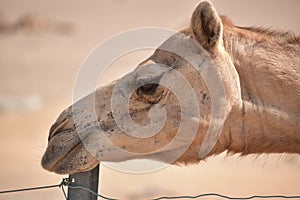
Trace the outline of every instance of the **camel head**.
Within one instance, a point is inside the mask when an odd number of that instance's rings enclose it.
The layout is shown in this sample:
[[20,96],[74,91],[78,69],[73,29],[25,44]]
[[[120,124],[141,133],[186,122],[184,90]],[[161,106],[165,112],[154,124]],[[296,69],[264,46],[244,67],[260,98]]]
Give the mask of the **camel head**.
[[190,27],[170,37],[147,59],[137,66],[134,71],[106,86],[98,88],[96,91],[80,100],[62,112],[50,130],[48,146],[42,160],[42,166],[47,170],[62,174],[88,171],[97,165],[99,161],[118,162],[134,159],[150,159],[172,164],[183,163],[195,163],[207,156],[225,151],[227,144],[223,138],[227,136],[223,132],[211,151],[207,152],[207,155],[199,156],[200,149],[209,127],[212,116],[212,108],[211,91],[207,85],[210,80],[206,80],[201,73],[212,66],[221,77],[226,77],[222,82],[225,94],[220,96],[219,101],[225,102],[224,117],[228,116],[240,97],[238,77],[232,62],[223,45],[223,26],[220,18],[211,3],[203,0],[196,8],[192,15]]

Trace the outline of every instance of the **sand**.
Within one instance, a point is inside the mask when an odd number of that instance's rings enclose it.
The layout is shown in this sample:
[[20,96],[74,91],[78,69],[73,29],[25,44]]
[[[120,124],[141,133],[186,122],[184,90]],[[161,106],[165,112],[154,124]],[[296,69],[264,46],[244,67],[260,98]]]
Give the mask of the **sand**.
[[[0,156],[1,160],[0,171],[0,190],[12,189],[16,188],[56,184],[61,181],[62,176],[43,170],[40,165],[41,157],[47,144],[47,136],[49,128],[61,111],[72,103],[72,96],[73,84],[81,64],[92,49],[98,44],[111,36],[130,29],[140,27],[162,27],[178,30],[186,26],[197,1],[166,0],[162,1],[132,1],[124,0],[102,1],[96,0],[80,1],[76,0],[58,1],[34,0],[21,1],[11,0],[0,0],[0,27],[6,27],[7,31],[0,31]],[[300,194],[300,156],[275,155],[258,157],[250,156],[243,158],[222,154],[198,165],[178,167],[171,167],[155,172],[144,174],[129,174],[118,172],[102,165],[100,179],[100,190],[102,194],[123,199],[146,199],[163,195],[192,195],[209,192],[217,192],[229,195],[236,196],[259,194]],[[230,0],[226,1],[216,0],[214,2],[219,12],[228,16],[238,25],[251,25],[275,27],[285,30],[300,31],[299,17],[300,0],[274,1],[246,1]],[[116,62],[103,80],[102,84],[107,83],[129,71],[149,55],[149,51],[142,51],[127,56]],[[27,192],[5,195],[0,195],[0,200],[23,199],[42,199],[47,200],[64,199],[61,189],[50,189],[41,191]],[[38,22],[24,26],[19,20],[29,15],[34,17]]]

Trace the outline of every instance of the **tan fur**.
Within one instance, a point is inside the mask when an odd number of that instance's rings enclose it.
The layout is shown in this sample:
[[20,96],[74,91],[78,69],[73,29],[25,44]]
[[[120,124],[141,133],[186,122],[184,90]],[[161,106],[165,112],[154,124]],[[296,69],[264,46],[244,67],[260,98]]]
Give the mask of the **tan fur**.
[[[237,27],[227,18],[218,16],[212,5],[206,1],[202,1],[195,10],[191,19],[191,27],[180,32],[193,38],[207,50],[213,59],[224,84],[227,102],[225,123],[220,138],[208,156],[226,151],[245,155],[253,153],[300,153],[300,49],[300,36],[257,28],[249,28]],[[102,161],[108,161],[117,162],[125,160],[145,158],[167,162],[181,146],[185,141],[179,141],[178,146],[165,151],[160,150],[174,138],[180,122],[180,107],[175,95],[165,88],[160,86],[150,95],[134,93],[131,98],[129,109],[133,121],[140,125],[147,125],[149,121],[149,109],[154,105],[159,105],[165,108],[168,118],[162,130],[154,136],[145,139],[133,137],[123,133],[116,124],[110,106],[110,100],[115,83],[96,90],[96,111],[99,123],[108,138],[115,146],[131,152],[142,153],[133,157],[127,157],[104,145],[98,157]],[[99,163],[84,147],[77,135],[72,114],[72,108],[70,107],[60,115],[57,121],[50,130],[49,143],[42,161],[43,168],[58,173],[72,173],[89,170]],[[198,123],[199,127],[195,138],[184,154],[174,161],[174,163],[192,163],[199,162],[198,154],[209,125],[211,118],[211,104],[209,91],[204,81],[193,67],[184,60],[176,55],[158,48],[152,56],[140,64],[139,68],[148,63],[162,63],[175,69],[183,75],[195,89],[201,114],[200,118],[190,123]],[[85,105],[88,97],[77,103]],[[88,105],[82,109],[91,109]],[[164,43],[172,42],[171,38]]]

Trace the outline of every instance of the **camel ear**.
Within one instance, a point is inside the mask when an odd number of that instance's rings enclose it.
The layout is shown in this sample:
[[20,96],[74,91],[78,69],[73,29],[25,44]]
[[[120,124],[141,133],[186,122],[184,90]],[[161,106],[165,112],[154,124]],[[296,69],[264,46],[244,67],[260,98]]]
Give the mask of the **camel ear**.
[[191,27],[192,33],[194,37],[206,50],[211,51],[222,39],[222,23],[219,16],[211,3],[207,1],[202,1],[196,8],[193,13],[191,20]]

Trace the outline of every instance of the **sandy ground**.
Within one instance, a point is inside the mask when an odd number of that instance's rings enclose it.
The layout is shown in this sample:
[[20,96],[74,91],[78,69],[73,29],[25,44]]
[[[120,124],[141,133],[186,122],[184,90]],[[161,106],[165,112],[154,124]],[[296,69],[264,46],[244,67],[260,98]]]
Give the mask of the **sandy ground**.
[[[63,177],[43,170],[40,165],[40,160],[46,146],[48,130],[60,112],[72,102],[72,91],[74,82],[81,63],[93,48],[100,42],[113,35],[126,30],[139,27],[163,27],[177,30],[186,26],[193,9],[197,5],[197,1],[164,0],[144,1],[115,0],[109,1],[90,0],[86,1],[73,0],[61,1],[31,0],[24,1],[8,0],[0,0],[0,23],[5,22],[9,25],[16,24],[19,18],[27,14],[33,14],[42,18],[42,22],[46,22],[50,24],[27,29],[22,27],[11,32],[0,32],[0,156],[1,160],[0,171],[0,190],[54,184],[59,183]],[[100,190],[102,194],[123,199],[148,199],[152,197],[163,195],[192,195],[209,192],[217,192],[234,196],[260,194],[300,194],[300,160],[298,155],[290,156],[281,155],[257,157],[251,156],[243,158],[236,156],[227,157],[222,154],[198,165],[183,167],[170,167],[156,172],[145,174],[128,174],[115,171],[103,166],[101,167]],[[285,30],[300,31],[299,17],[300,1],[296,0],[290,0],[282,1],[276,0],[260,1],[216,0],[213,1],[219,12],[228,16],[238,25],[258,25],[277,27]],[[112,69],[103,82],[108,82],[132,69],[139,62],[146,58],[149,52],[139,52],[123,58],[114,64],[119,66]],[[0,195],[0,200],[23,199],[42,199],[46,200],[63,199],[61,189],[50,189],[41,191],[20,193],[7,195]],[[64,24],[67,28],[62,31],[54,24]]]

